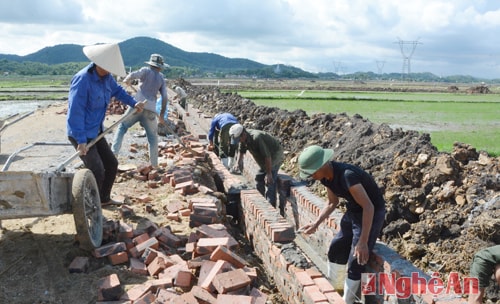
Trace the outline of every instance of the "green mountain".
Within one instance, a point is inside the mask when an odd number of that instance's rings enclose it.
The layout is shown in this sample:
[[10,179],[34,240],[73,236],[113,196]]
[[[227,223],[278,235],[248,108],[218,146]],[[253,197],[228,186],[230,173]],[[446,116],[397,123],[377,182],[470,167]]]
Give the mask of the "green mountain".
[[[157,39],[146,37],[137,37],[119,43],[120,48],[125,65],[128,67],[136,68],[144,65],[144,62],[149,60],[151,53],[157,53],[164,56],[165,62],[174,67],[183,67],[199,69],[203,71],[232,70],[255,69],[261,69],[267,67],[266,65],[246,59],[234,58],[229,58],[215,54],[209,53],[186,52],[169,44]],[[5,60],[19,62],[36,62],[50,65],[67,63],[72,62],[89,62],[82,51],[83,45],[67,44],[55,45],[57,46],[46,47],[34,53],[24,56],[0,54],[0,60]]]

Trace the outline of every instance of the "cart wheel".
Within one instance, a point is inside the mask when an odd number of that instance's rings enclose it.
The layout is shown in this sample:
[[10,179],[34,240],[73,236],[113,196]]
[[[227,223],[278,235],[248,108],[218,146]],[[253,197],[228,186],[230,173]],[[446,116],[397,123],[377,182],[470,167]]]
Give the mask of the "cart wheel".
[[102,242],[103,220],[100,198],[97,184],[94,176],[91,170],[87,169],[79,169],[75,174],[73,178],[72,189],[73,200],[72,204],[73,208],[73,213],[79,242],[82,249],[88,250],[92,250],[100,246]]

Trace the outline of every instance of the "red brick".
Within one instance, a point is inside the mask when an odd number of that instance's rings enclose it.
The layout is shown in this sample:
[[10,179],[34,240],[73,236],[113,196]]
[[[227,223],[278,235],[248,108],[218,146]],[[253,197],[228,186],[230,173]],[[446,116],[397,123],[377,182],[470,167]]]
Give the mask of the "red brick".
[[150,304],[155,302],[156,298],[151,291],[147,291],[146,293],[136,300],[132,302],[135,304]]
[[152,248],[158,250],[159,248],[159,243],[157,239],[153,237],[152,237],[147,240],[135,246],[140,255],[141,254],[148,248]]
[[[202,286],[202,284],[215,266],[216,262],[208,260],[201,260],[201,264],[198,277],[198,286]],[[192,260],[187,263],[194,261]]]
[[209,261],[210,255],[211,254],[206,254],[208,255],[198,256],[194,257],[187,261],[189,269],[193,269],[200,268],[205,260],[210,262],[212,261]]
[[237,268],[241,268],[245,266],[246,265],[246,261],[230,250],[227,247],[219,245],[213,252],[210,257],[210,260],[215,261],[219,260],[223,260],[227,261]]
[[146,265],[140,260],[136,258],[130,258],[130,270],[134,273],[135,273],[143,275],[148,275],[148,271]]
[[326,296],[322,293],[316,285],[311,285],[313,286],[308,286],[304,287],[304,296],[309,298],[311,299],[313,303],[315,303],[323,301],[327,302],[328,300]]
[[214,294],[213,294],[206,290],[196,285],[192,287],[191,292],[198,300],[206,302],[210,304],[212,304],[216,303],[217,299]]
[[160,289],[157,294],[156,301],[158,303],[173,303],[174,300],[180,298],[180,295],[175,292],[175,291],[163,289]]
[[250,285],[251,281],[247,274],[241,269],[237,269],[226,272],[217,274],[213,279],[212,283],[214,287],[220,294],[224,294],[229,292],[234,291],[247,286]]
[[158,276],[159,278],[170,277],[175,280],[176,279],[179,272],[181,271],[185,271],[185,270],[189,271],[189,269],[186,262],[183,263],[179,264],[174,264],[168,267],[161,272],[160,272]]
[[159,289],[165,289],[173,287],[173,279],[169,277],[163,277],[165,278],[150,280],[149,282],[151,285],[151,290],[156,293],[158,290]]
[[150,248],[146,248],[146,249],[142,254],[140,258],[144,263],[144,264],[148,265],[158,256],[160,252],[159,251],[149,247]]
[[150,237],[148,233],[146,232],[143,233],[133,238],[132,240],[135,245],[137,245],[146,241],[149,240]]
[[188,253],[192,253],[195,252],[196,244],[197,243],[193,242],[191,243],[187,243],[185,247],[185,251]]
[[168,213],[166,216],[167,219],[173,221],[178,221],[176,222],[180,221],[179,213],[175,212],[176,213]]
[[164,255],[158,255],[147,267],[148,272],[151,276],[155,276],[156,275],[161,271],[173,265],[173,263],[168,258],[163,256]]
[[256,267],[248,267],[246,266],[242,268],[252,281],[256,279],[258,275]]
[[307,272],[303,271],[297,271],[296,273],[295,271],[295,276],[299,283],[300,284],[303,286],[308,286],[315,285],[315,283],[312,279]]
[[[154,200],[147,194],[143,194],[138,197],[137,198],[139,202],[144,203],[150,202]],[[145,182],[147,179],[147,175],[144,180]]]
[[187,263],[180,255],[176,254],[172,254],[168,256],[171,261],[175,264],[181,264],[186,265]]
[[125,239],[129,239],[133,238],[133,227],[128,224],[124,222],[120,222],[119,233],[118,238],[120,241]]
[[182,209],[180,209],[179,212],[180,215],[183,216],[190,216],[191,214],[191,210],[186,208]]
[[158,240],[172,247],[177,247],[181,246],[181,240],[178,236],[174,234],[168,229],[164,227],[162,227],[155,232],[154,235]]
[[123,292],[123,290],[118,277],[115,273],[100,279],[97,283],[98,287],[98,301],[110,301],[119,300]]
[[323,277],[323,274],[315,267],[310,267],[312,268],[308,268],[305,270],[312,279],[319,278],[319,277]]
[[267,300],[267,295],[256,288],[252,288],[249,295],[253,298],[252,304],[266,304]]
[[179,298],[174,299],[171,303],[170,301],[169,303],[176,304],[199,304],[198,300],[197,300],[191,292],[187,292],[180,295]]
[[323,294],[328,300],[331,303],[336,303],[343,304],[345,303],[342,297],[339,293],[335,292],[327,292]]
[[127,300],[134,301],[138,299],[147,292],[151,290],[151,283],[147,282],[143,283],[145,284],[136,285],[131,288],[124,293],[121,297],[120,299],[123,300]]
[[108,259],[112,265],[116,265],[120,264],[127,263],[129,259],[128,254],[126,251],[122,251],[124,252],[121,252],[111,255],[108,256]]
[[205,254],[213,252],[217,247],[218,246],[224,246],[228,248],[234,247],[237,243],[233,238],[225,237],[222,237],[218,238],[200,238],[197,243],[196,252],[196,253],[201,254]]
[[[200,278],[198,282],[198,285],[203,288],[210,291],[212,290],[212,282],[216,275],[220,273],[224,270],[229,268],[229,270],[231,266],[232,265],[227,262],[222,260],[216,262],[212,265],[211,266],[210,270],[206,272],[206,276],[205,274],[203,279],[200,272]],[[202,264],[205,265],[209,265],[206,263]],[[202,265],[202,269],[203,271],[203,267]]]
[[71,263],[68,268],[70,273],[86,273],[89,267],[89,258],[87,257],[75,257]]
[[320,291],[324,293],[329,292],[335,291],[335,290],[329,280],[324,277],[319,277],[321,278],[317,278],[313,279],[313,280],[320,290]]
[[254,299],[250,296],[240,295],[234,295],[220,294],[222,295],[218,295],[217,299],[216,304],[253,304],[252,299]]
[[174,285],[183,288],[187,288],[191,286],[191,283],[193,275],[191,271],[189,270],[179,270],[179,271],[176,276],[174,281]]
[[122,251],[126,251],[126,246],[124,242],[119,242],[115,243],[111,243],[100,247],[95,249],[94,252],[94,256],[98,258],[106,257],[106,256],[117,253]]

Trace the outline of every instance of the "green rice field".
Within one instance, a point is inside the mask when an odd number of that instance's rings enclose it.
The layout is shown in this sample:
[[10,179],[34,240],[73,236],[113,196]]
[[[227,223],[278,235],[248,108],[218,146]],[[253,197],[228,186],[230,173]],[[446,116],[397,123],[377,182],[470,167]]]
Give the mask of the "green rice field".
[[500,94],[431,93],[387,92],[344,92],[315,90],[249,90],[236,92],[240,95],[250,99],[256,104],[290,110],[302,109],[310,115],[316,113],[344,113],[351,115],[358,114],[375,123],[386,123],[395,128],[399,127],[406,130],[414,130],[431,134],[431,142],[441,151],[452,152],[453,142],[460,142],[470,144],[478,150],[485,150],[491,155],[500,156]]

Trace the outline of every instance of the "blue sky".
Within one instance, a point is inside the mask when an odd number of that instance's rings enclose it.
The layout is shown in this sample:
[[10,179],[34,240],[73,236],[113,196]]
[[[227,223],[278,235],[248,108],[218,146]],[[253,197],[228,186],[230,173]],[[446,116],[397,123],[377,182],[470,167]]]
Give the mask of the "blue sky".
[[409,57],[410,72],[430,72],[439,76],[462,75],[489,78],[500,78],[500,1],[496,0],[307,0],[115,0],[0,0],[0,54],[28,55],[48,46],[70,43],[83,45],[111,42],[119,42],[138,36],[146,36],[159,39],[185,51],[214,53],[232,58],[246,58],[266,64],[283,64],[292,65],[310,72],[335,72],[340,74],[367,71],[387,73],[409,71],[403,68],[404,57]]

